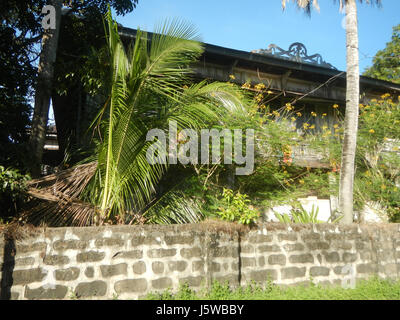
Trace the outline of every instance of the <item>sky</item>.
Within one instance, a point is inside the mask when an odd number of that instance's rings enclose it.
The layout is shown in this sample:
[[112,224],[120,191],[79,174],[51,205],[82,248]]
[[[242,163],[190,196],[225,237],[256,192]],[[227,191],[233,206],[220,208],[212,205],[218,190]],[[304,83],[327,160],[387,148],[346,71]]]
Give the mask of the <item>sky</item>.
[[[346,59],[345,14],[339,11],[339,1],[329,0],[319,0],[320,12],[314,10],[310,18],[290,3],[283,12],[280,0],[253,0],[249,1],[229,0],[139,0],[137,7],[133,12],[123,16],[113,17],[124,26],[135,29],[139,27],[143,30],[153,31],[155,25],[170,18],[180,18],[190,22],[198,29],[203,42],[234,49],[248,51],[265,48],[274,43],[286,51],[293,42],[302,42],[307,48],[308,56],[319,52],[326,62],[330,63],[340,70],[346,70]],[[372,64],[372,59],[378,50],[384,49],[386,45],[391,39],[393,26],[400,24],[400,0],[382,0],[381,8],[363,3],[358,5],[360,62],[360,73]]]

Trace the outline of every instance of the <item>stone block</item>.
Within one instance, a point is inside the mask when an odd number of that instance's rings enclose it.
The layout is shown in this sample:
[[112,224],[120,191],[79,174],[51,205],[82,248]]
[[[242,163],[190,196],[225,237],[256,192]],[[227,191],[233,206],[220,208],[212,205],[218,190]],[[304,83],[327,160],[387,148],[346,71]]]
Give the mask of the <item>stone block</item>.
[[353,253],[345,252],[342,255],[342,260],[347,263],[354,262],[357,260],[357,253]]
[[186,259],[197,258],[201,258],[202,256],[202,251],[200,247],[195,247],[191,248],[184,248],[180,250],[180,256]]
[[157,261],[152,263],[152,269],[155,274],[162,274],[164,271],[164,263],[160,261]]
[[169,261],[168,264],[168,268],[170,272],[175,272],[173,271],[181,272],[185,271],[188,265],[189,264],[185,261],[181,260],[177,261]]
[[357,273],[363,273],[372,274],[376,274],[378,271],[378,265],[374,263],[368,263],[364,264],[361,264],[357,265]]
[[88,241],[78,240],[58,240],[53,243],[53,248],[58,251],[67,250],[82,250],[87,248],[89,243]]
[[13,283],[11,284],[16,285],[24,285],[29,284],[35,282],[41,282],[46,277],[47,273],[43,269],[39,268],[34,268],[36,269],[19,270],[15,270],[12,275]]
[[320,241],[316,241],[318,242],[309,242],[307,243],[307,247],[311,250],[326,250],[330,248],[329,243]]
[[56,270],[54,272],[55,279],[61,281],[71,281],[76,280],[79,276],[80,273],[80,269],[79,268],[71,267],[72,268]]
[[298,238],[297,233],[286,233],[288,234],[281,233],[283,234],[278,234],[278,240],[281,241],[297,241]]
[[69,263],[69,259],[67,256],[57,255],[46,255],[43,260],[44,264],[49,265],[53,265],[51,266],[58,265],[63,265]]
[[107,286],[106,282],[98,280],[96,281],[79,283],[76,288],[75,290],[75,294],[78,298],[93,297],[101,297],[105,295],[107,290]]
[[114,289],[117,294],[126,293],[138,293],[145,292],[147,289],[147,280],[145,279],[127,279],[125,280],[117,281],[114,286]]
[[182,284],[186,284],[190,287],[200,287],[205,282],[205,278],[202,276],[188,276],[190,277],[186,277],[179,279],[179,283]]
[[76,257],[77,261],[77,262],[81,263],[88,262],[97,262],[103,260],[105,256],[105,252],[89,251],[87,252],[78,253]]
[[94,274],[94,268],[92,267],[87,267],[85,271],[85,276],[89,278],[93,278]]
[[17,255],[21,253],[28,253],[38,251],[45,251],[47,246],[48,245],[44,242],[35,242],[37,243],[27,244],[21,243],[17,243],[15,247]]
[[266,283],[264,282],[275,280],[277,279],[277,271],[272,269],[267,269],[263,270],[251,271],[248,275],[247,280],[250,281],[255,280],[253,281],[259,282]]
[[281,269],[281,273],[282,279],[292,279],[302,277],[304,277],[306,273],[306,267],[289,267]]
[[252,257],[244,257],[242,258],[241,259],[241,267],[243,268],[248,267],[252,267],[256,266],[256,258]]
[[106,278],[118,275],[126,275],[127,273],[127,264],[125,263],[120,263],[122,264],[110,265],[101,265],[100,268],[102,276]]
[[146,266],[145,262],[141,261],[137,262],[132,265],[133,272],[136,274],[140,274],[138,275],[145,273],[146,271]]
[[332,263],[339,262],[340,260],[340,256],[338,252],[323,252],[324,257],[326,262],[328,263]]
[[287,251],[303,251],[305,247],[304,246],[303,244],[299,243],[295,243],[293,244],[287,244],[283,245],[283,246],[286,252]]
[[53,288],[51,287],[46,286],[46,287],[43,286],[35,289],[31,289],[27,286],[25,289],[24,297],[30,300],[43,299],[47,300],[52,299],[62,299],[66,296],[68,289],[66,286],[59,285],[55,285]]
[[172,287],[172,279],[168,277],[165,277],[157,279],[151,281],[153,289],[167,289]]
[[126,251],[118,252],[111,258],[115,259],[119,258],[124,259],[141,259],[143,256],[143,250],[133,250],[129,251]]
[[174,245],[178,244],[185,245],[192,245],[194,242],[194,236],[192,235],[166,235],[164,238],[165,243],[168,245]]
[[330,272],[330,269],[326,267],[316,266],[310,268],[310,275],[311,277],[322,276],[328,276]]
[[171,257],[175,256],[177,251],[176,249],[151,249],[147,251],[147,253],[148,257],[152,258],[156,258]]
[[285,255],[281,254],[277,254],[279,255],[270,255],[268,258],[268,263],[271,265],[280,265],[282,266],[286,264],[286,259]]
[[318,233],[306,233],[301,236],[301,239],[306,242],[311,241],[317,241],[321,239],[321,235]]
[[103,238],[101,239],[97,239],[95,242],[96,247],[111,247],[115,246],[122,247],[125,245],[125,241],[123,239],[119,238]]
[[291,255],[289,258],[289,262],[292,263],[314,263],[314,259],[313,255],[309,254],[300,254],[298,255]]
[[280,252],[281,250],[281,248],[277,245],[259,245],[258,247],[258,251],[259,253],[270,252]]
[[202,272],[200,273],[204,272],[204,270],[205,262],[202,260],[197,260],[192,262],[192,272]]

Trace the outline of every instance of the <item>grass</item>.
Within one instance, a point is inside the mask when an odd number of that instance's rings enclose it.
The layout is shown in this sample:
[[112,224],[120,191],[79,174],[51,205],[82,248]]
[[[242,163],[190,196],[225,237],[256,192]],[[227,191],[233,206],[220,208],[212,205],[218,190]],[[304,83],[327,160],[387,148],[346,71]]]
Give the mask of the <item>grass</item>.
[[242,287],[235,289],[231,289],[228,284],[222,284],[215,281],[210,290],[203,288],[200,291],[196,292],[191,289],[185,284],[181,285],[178,291],[173,294],[171,290],[167,290],[161,293],[151,293],[146,296],[147,300],[400,300],[400,280],[396,281],[384,280],[376,278],[372,278],[368,280],[363,280],[358,283],[354,289],[346,289],[339,286],[325,287],[311,283],[307,286],[280,287],[269,282],[264,286],[253,284],[246,287]]

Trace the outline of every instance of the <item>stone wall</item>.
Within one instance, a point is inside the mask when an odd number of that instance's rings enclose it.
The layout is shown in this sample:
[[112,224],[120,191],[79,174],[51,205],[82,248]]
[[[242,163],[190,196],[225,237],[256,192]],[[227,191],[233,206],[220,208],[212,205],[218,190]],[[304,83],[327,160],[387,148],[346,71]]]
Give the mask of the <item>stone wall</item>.
[[186,282],[194,289],[210,285],[214,280],[227,281],[233,286],[246,285],[253,281],[263,284],[269,279],[278,284],[289,285],[307,282],[311,279],[315,282],[326,284],[340,284],[346,275],[342,272],[353,273],[358,280],[376,274],[384,278],[400,279],[400,226],[396,224],[339,226],[326,224],[316,225],[285,225],[277,223],[269,223],[252,230],[239,233],[233,230],[222,231],[215,228],[209,228],[206,224],[173,226],[112,226],[108,227],[39,229],[36,234],[21,240],[0,239],[1,299],[66,299],[70,298],[93,299],[140,299],[150,292],[162,291],[168,288],[177,289],[181,283]]

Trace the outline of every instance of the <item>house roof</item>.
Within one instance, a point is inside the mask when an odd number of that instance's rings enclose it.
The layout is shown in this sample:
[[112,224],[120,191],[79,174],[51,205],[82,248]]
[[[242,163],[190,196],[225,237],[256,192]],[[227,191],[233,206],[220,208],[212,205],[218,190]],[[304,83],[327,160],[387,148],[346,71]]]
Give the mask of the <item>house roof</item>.
[[[324,83],[334,79],[334,86],[345,89],[346,87],[346,72],[324,66],[290,60],[272,55],[244,51],[228,48],[206,43],[204,43],[204,52],[200,60],[203,63],[218,65],[226,69],[227,72],[237,69],[244,69],[256,71],[262,73],[279,76],[288,76],[294,80],[300,80],[310,81],[318,83]],[[385,93],[400,94],[400,85],[391,82],[369,78],[371,77],[360,76],[360,91],[365,92],[371,95],[380,95]],[[137,30],[120,26],[120,33],[122,37],[135,38]],[[153,33],[148,33],[150,40]],[[224,79],[214,79],[218,81]],[[228,77],[229,73],[225,75]]]

